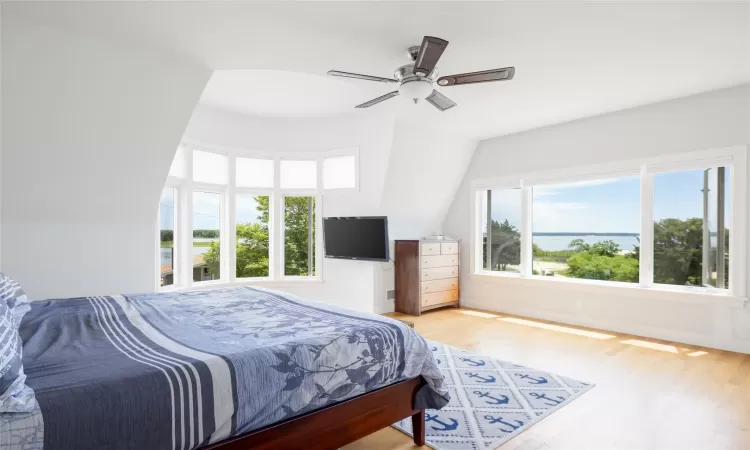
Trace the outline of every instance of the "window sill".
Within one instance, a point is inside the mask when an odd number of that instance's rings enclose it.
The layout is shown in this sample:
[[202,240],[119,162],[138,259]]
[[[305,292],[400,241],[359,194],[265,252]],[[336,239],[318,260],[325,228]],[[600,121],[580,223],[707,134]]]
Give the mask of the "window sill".
[[742,308],[748,303],[747,298],[734,296],[725,291],[715,291],[707,288],[665,285],[654,285],[650,287],[644,287],[636,283],[616,282],[558,277],[549,277],[534,275],[529,277],[514,273],[502,273],[478,272],[472,274],[472,278],[483,280],[496,279],[513,280],[512,282],[537,288],[542,287],[547,283],[552,283],[555,288],[584,290],[596,293],[612,294],[616,291],[617,295],[630,296],[634,297],[649,294],[661,299],[685,303]]

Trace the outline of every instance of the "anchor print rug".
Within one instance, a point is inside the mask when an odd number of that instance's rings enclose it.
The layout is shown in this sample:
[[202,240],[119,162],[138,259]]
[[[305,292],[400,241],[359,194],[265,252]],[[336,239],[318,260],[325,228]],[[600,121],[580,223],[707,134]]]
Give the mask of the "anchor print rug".
[[[450,403],[442,410],[426,410],[426,440],[428,445],[438,450],[493,450],[592,388],[594,385],[543,371],[480,355],[433,341],[428,341],[446,380],[451,396]],[[411,418],[394,423],[394,427],[408,434],[412,434]]]

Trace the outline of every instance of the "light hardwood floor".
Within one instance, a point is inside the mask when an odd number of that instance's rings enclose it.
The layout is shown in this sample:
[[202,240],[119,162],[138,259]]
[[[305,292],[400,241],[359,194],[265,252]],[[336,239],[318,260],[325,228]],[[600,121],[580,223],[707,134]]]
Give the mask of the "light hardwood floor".
[[[390,316],[414,322],[416,330],[424,337],[524,365],[595,383],[596,387],[502,446],[502,450],[582,449],[675,450],[745,450],[750,449],[750,355],[741,354],[661,341],[616,333],[468,309],[445,309],[426,313],[419,317],[394,314]],[[346,450],[414,449],[411,439],[390,427],[345,447]]]

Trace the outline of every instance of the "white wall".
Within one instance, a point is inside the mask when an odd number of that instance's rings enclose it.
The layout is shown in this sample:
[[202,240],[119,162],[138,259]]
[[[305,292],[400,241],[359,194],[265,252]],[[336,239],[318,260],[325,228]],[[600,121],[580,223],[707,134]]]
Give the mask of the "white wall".
[[2,202],[2,226],[3,270],[22,284],[32,298],[123,293],[153,290],[156,257],[154,241],[158,201],[168,168],[188,119],[211,73],[208,69],[151,53],[149,49],[129,47],[94,36],[85,36],[28,20],[8,4],[3,5],[2,77],[3,127]]
[[[343,118],[328,118],[306,119],[255,117],[201,105],[195,111],[185,132],[184,139],[208,145],[254,150],[285,152],[315,152],[355,147],[359,147],[360,187],[358,192],[325,192],[323,200],[323,216],[388,215],[390,239],[415,239],[439,231],[442,220],[474,150],[475,141],[427,128],[415,128],[389,118],[368,112]],[[393,302],[386,302],[386,291],[394,288],[392,265],[384,263],[323,259],[323,283],[277,283],[273,286],[306,297],[364,311],[386,312],[393,309]]]
[[[480,142],[444,222],[443,231],[468,243],[470,238],[470,181],[477,179],[495,177],[697,150],[704,150],[750,143],[750,84],[739,87],[694,96]],[[690,302],[690,298],[654,293],[607,287],[593,287],[553,281],[473,277],[468,274],[470,249],[463,246],[462,304],[467,306],[683,342],[741,351],[750,353],[750,310],[730,306],[717,299],[716,303]]]

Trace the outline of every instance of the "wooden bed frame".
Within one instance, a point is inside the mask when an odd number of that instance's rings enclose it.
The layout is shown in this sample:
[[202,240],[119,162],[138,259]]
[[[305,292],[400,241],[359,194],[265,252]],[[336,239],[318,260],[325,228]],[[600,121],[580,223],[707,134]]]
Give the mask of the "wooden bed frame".
[[411,416],[414,433],[414,443],[418,446],[423,446],[425,442],[425,410],[414,410],[413,403],[416,393],[424,383],[421,376],[388,386],[318,410],[271,425],[256,431],[211,445],[208,449],[232,450],[293,449],[311,449],[319,450],[336,449]]

